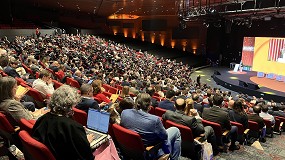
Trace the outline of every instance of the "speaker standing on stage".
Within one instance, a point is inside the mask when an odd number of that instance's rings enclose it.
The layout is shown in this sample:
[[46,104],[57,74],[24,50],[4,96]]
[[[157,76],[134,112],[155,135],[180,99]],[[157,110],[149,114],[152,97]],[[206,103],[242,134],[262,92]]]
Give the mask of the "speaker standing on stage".
[[197,80],[196,80],[199,86],[200,86],[201,83],[200,82],[201,77],[200,74],[197,78]]

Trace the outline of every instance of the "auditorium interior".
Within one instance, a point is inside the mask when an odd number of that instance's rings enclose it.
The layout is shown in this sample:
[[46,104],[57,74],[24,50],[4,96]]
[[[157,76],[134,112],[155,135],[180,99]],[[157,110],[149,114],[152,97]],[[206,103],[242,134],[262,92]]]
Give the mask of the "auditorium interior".
[[[55,111],[48,105],[56,98],[57,90],[62,85],[70,86],[85,98],[83,87],[92,86],[92,93],[95,92],[94,83],[100,80],[99,89],[106,100],[94,94],[91,98],[100,109],[108,111],[110,115],[117,114],[121,123],[108,121],[108,138],[93,150],[94,159],[122,160],[151,159],[173,159],[174,153],[159,155],[163,141],[150,147],[145,144],[146,140],[133,130],[122,124],[124,120],[123,111],[117,112],[116,107],[129,96],[133,101],[132,110],[141,110],[137,106],[141,97],[151,87],[155,93],[150,96],[159,106],[150,105],[146,112],[159,118],[164,132],[171,127],[177,127],[181,137],[181,153],[178,159],[185,160],[212,159],[219,160],[242,159],[281,160],[285,158],[285,89],[285,56],[285,0],[1,0],[0,19],[0,94],[5,94],[4,78],[11,77],[20,86],[27,89],[20,99],[22,109],[32,113],[40,111],[42,116]],[[3,107],[7,97],[0,95],[0,159],[25,159],[29,160],[44,159],[61,159],[58,153],[46,143],[35,138],[41,118],[29,120],[24,118],[18,119]],[[205,146],[212,143],[209,139],[199,141],[194,129],[185,124],[164,119],[169,110],[160,106],[160,102],[169,101],[178,114],[178,99],[183,99],[186,106],[185,113],[190,99],[198,117],[190,115],[183,115],[194,119],[202,125],[211,127],[217,139],[221,138],[217,151],[213,144],[209,149]],[[204,111],[210,110],[213,106],[223,110],[231,126],[238,126],[236,148],[231,150],[233,138],[232,129],[225,130],[219,123],[209,121]],[[76,106],[72,106],[72,116],[68,118],[81,127],[88,125],[89,111],[84,112]],[[52,93],[45,89],[46,95],[36,89],[34,83],[39,80],[45,81],[47,88],[52,83]],[[244,114],[247,126],[231,118],[231,114]],[[263,127],[253,120],[249,120],[247,116],[256,114],[264,120]],[[242,102],[242,111],[236,112],[235,106]],[[223,98],[223,103],[216,105],[218,96]],[[24,75],[20,74],[16,67],[24,68]],[[34,108],[30,110],[25,102],[31,102]],[[128,90],[127,96],[122,94],[126,85]],[[196,103],[205,109],[201,111],[195,106]],[[17,73],[8,72],[8,67],[14,69]],[[171,91],[175,91],[175,96],[169,97]],[[261,113],[254,112],[259,107]],[[16,97],[11,99],[18,101]],[[86,159],[82,157],[75,159]],[[17,63],[17,67],[12,66]]]

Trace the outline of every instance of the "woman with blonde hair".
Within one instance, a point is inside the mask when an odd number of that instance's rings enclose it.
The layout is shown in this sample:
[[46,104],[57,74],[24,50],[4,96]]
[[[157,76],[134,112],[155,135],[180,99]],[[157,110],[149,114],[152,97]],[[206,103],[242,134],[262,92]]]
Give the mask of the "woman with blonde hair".
[[196,118],[197,119],[202,119],[196,109],[194,109],[194,102],[191,98],[187,98],[189,99],[186,99],[186,103],[185,112],[184,110],[185,115],[190,116],[192,116]]

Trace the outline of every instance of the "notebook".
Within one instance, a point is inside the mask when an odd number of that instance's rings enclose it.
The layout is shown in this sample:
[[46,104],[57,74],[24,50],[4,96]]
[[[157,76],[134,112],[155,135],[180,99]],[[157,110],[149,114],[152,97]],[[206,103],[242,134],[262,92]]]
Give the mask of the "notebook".
[[110,99],[114,104],[119,96],[118,94],[112,94],[110,98]]
[[16,95],[19,97],[21,97],[26,94],[29,90],[29,89],[24,87],[20,85],[19,85],[16,91]]
[[87,123],[87,131],[86,129],[87,134],[94,134],[95,138],[93,140],[90,144],[90,147],[93,149],[98,148],[103,142],[107,141],[109,124],[110,113],[102,111],[97,110],[95,109],[89,108],[88,112]]

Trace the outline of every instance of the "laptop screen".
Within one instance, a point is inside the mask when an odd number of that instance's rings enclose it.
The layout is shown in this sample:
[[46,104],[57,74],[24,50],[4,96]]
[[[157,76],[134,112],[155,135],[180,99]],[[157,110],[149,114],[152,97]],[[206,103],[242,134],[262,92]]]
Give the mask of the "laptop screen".
[[109,122],[110,113],[90,108],[88,112],[87,124],[87,128],[104,133],[106,133],[108,132]]

